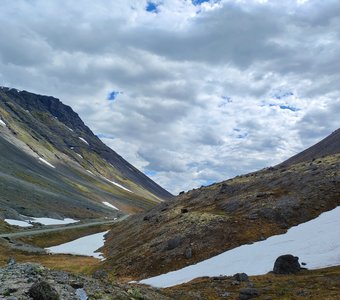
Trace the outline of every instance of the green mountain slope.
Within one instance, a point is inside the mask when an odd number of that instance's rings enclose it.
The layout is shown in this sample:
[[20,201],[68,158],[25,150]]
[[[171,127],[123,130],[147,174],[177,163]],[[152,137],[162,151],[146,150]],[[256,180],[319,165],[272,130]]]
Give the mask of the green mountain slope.
[[[163,200],[170,199],[172,195],[159,186],[104,144],[91,131],[71,108],[63,104],[57,99],[8,88],[0,88],[0,95],[0,166],[0,216],[7,217],[21,217],[17,214],[37,216],[45,216],[87,218],[138,212],[152,207]],[[119,211],[103,204],[107,202],[119,209]]]

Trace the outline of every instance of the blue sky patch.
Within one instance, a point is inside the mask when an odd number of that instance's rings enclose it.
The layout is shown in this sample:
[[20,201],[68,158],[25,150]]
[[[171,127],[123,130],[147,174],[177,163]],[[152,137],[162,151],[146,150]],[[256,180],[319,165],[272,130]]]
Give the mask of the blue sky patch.
[[147,12],[156,13],[158,12],[158,4],[154,2],[147,2],[147,4],[146,8],[145,8]]
[[206,180],[204,184],[204,186],[208,186],[213,184],[216,183],[216,180]]
[[278,107],[283,110],[289,110],[295,112],[301,110],[297,108],[292,106],[286,105],[270,104],[268,105],[271,107]]
[[205,2],[209,2],[209,0],[192,0],[192,4],[195,6],[198,6]]
[[280,107],[279,105],[280,109],[293,111],[294,112],[299,111],[299,109],[291,106],[285,105],[280,105]]
[[223,96],[221,97],[225,102],[229,103],[233,102],[232,101],[231,97],[227,96]]
[[157,172],[153,170],[149,170],[147,168],[144,172],[145,175],[149,176],[153,176],[157,174]]
[[103,133],[98,133],[97,136],[98,138],[102,138],[113,139],[115,138],[111,135]]
[[117,91],[113,91],[109,93],[107,99],[107,100],[111,101],[115,101],[118,95],[122,93],[122,92]]
[[280,91],[276,93],[273,96],[274,98],[279,100],[280,99],[292,96],[295,94],[291,92],[286,92]]

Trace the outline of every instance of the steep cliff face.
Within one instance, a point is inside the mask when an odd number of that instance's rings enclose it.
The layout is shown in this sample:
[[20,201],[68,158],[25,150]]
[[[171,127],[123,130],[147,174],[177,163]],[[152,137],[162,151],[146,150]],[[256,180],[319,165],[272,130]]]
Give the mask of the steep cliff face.
[[[21,213],[32,210],[32,206],[37,205],[42,209],[35,208],[36,213],[42,214],[52,202],[48,203],[46,193],[53,194],[50,198],[68,208],[68,212],[79,217],[90,217],[108,214],[112,207],[105,206],[102,202],[107,202],[123,212],[131,213],[149,208],[163,200],[169,199],[173,196],[126,161],[114,151],[108,147],[96,136],[92,132],[72,109],[55,98],[7,88],[0,88],[0,147],[1,151],[0,166],[0,183],[6,181],[2,188],[0,198],[1,206],[7,213],[17,211]],[[65,209],[59,205],[56,209],[59,215],[66,214]],[[21,198],[31,199],[24,205],[20,205],[25,201]],[[74,199],[78,199],[76,204],[69,205]],[[26,198],[21,196],[25,189]]]

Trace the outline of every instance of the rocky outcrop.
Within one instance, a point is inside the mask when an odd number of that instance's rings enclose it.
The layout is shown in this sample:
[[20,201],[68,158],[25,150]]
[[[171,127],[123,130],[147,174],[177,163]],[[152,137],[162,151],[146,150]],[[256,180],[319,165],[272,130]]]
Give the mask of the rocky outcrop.
[[273,273],[278,274],[294,274],[300,271],[301,267],[299,262],[299,258],[295,256],[288,254],[287,255],[283,255],[278,257],[275,262],[274,264]]
[[140,286],[125,284],[114,284],[93,278],[75,275],[62,271],[57,271],[48,269],[39,264],[32,263],[18,264],[13,263],[4,268],[0,268],[0,299],[43,300],[55,300],[64,299],[70,300],[89,299],[119,299],[123,300],[134,299],[156,299],[163,300],[170,299],[152,289]]
[[28,293],[33,300],[59,300],[60,298],[58,293],[48,282],[44,281],[41,281],[34,283],[29,290]]

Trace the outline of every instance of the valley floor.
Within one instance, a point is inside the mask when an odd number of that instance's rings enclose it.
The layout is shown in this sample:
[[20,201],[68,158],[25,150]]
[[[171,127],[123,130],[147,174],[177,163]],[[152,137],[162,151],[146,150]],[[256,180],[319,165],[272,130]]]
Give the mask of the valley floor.
[[165,295],[174,299],[190,300],[191,299],[210,299],[208,300],[226,299],[230,300],[235,299],[239,299],[240,292],[249,289],[259,294],[255,299],[264,300],[289,299],[289,300],[312,299],[319,300],[336,299],[340,299],[340,266],[317,270],[304,270],[295,275],[281,275],[269,274],[258,276],[253,276],[249,277],[249,281],[243,282],[238,282],[232,277],[221,277],[199,278],[186,284],[161,290]]
[[[284,299],[340,299],[340,266],[316,270],[304,270],[295,275],[279,275],[269,274],[258,276],[251,276],[248,281],[240,282],[231,276],[208,277],[198,278],[188,283],[164,289],[156,289],[137,284],[119,284],[120,279],[102,271],[100,260],[91,257],[59,254],[53,255],[38,253],[32,253],[16,250],[9,247],[9,243],[2,239],[0,246],[0,265],[4,266],[1,272],[12,272],[6,270],[8,257],[14,257],[19,263],[38,263],[53,270],[61,270],[68,273],[56,273],[43,269],[50,278],[52,283],[55,282],[53,275],[63,274],[71,278],[76,278],[86,284],[84,288],[88,295],[92,295],[89,299],[148,299],[152,300],[169,299],[189,300],[194,299],[210,300],[219,299],[239,299],[240,293],[248,292],[257,295],[255,299],[267,300]],[[102,225],[97,227],[87,228],[78,228],[61,232],[52,232],[25,238],[18,242],[30,243],[37,247],[47,247],[68,241],[104,230],[106,226]],[[66,281],[65,284],[56,284],[56,289],[62,292],[69,291],[74,292]],[[90,279],[97,272],[105,274],[102,279]],[[16,282],[24,284],[27,290],[28,285],[18,277]],[[93,286],[97,288],[96,293],[90,293]],[[18,264],[17,268],[29,269],[32,267],[23,267]],[[0,295],[0,299],[8,299],[4,294]],[[119,290],[121,298],[113,292]],[[1,294],[9,290],[0,289]],[[97,298],[101,294],[106,296],[103,298]],[[83,277],[84,273],[91,277]],[[71,274],[82,274],[81,276]]]

